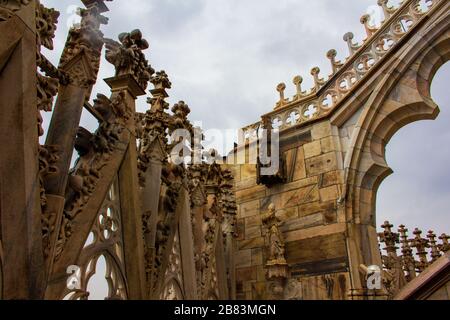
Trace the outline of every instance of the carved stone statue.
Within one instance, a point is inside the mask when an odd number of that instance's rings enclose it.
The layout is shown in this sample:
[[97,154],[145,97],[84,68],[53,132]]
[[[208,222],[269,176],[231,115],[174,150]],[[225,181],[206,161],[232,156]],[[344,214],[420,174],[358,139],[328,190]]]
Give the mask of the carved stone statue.
[[267,273],[266,277],[271,283],[269,286],[270,293],[273,299],[283,299],[283,295],[285,288],[285,283],[289,276],[289,268],[285,258],[285,246],[282,234],[279,228],[283,222],[276,216],[276,210],[274,204],[269,204],[268,213],[263,217],[262,221],[267,231],[267,236],[268,258],[266,263]]
[[269,248],[269,257],[268,261],[271,263],[286,263],[285,256],[285,247],[283,238],[279,228],[281,224],[279,219],[276,215],[275,207],[272,203],[269,207],[269,211],[267,215],[263,218],[263,222],[264,222],[268,230]]

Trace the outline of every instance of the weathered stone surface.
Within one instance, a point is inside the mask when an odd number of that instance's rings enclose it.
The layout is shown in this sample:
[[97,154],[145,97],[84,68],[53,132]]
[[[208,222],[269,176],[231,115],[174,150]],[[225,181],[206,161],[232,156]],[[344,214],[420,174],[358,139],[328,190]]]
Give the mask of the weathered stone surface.
[[338,187],[335,185],[333,185],[333,186],[325,188],[320,189],[320,197],[323,202],[326,202],[336,200],[339,198],[339,194]]
[[236,225],[236,230],[237,240],[244,240],[245,238],[245,220],[243,219],[238,219]]
[[298,218],[298,207],[291,207],[293,208],[282,209],[277,211],[276,214],[282,222],[283,221],[287,221]]
[[253,176],[255,177],[245,179],[245,180],[240,181],[236,183],[236,188],[237,190],[241,190],[251,188],[256,186],[257,184],[256,180],[256,176]]
[[313,176],[315,177],[305,178],[289,183],[277,185],[273,187],[268,190],[268,194],[271,195],[288,192],[309,186],[317,184],[319,180],[319,176]]
[[338,149],[336,145],[335,144],[335,137],[333,136],[329,136],[331,137],[327,137],[320,140],[321,145],[321,149],[322,153],[327,153],[335,151],[338,151]]
[[263,255],[263,249],[261,248],[254,248],[256,249],[252,249],[252,265],[255,266],[259,266],[264,264]]
[[346,228],[345,223],[340,223],[338,224],[334,224],[327,226],[322,226],[310,228],[307,229],[294,231],[285,233],[285,238],[287,242],[300,240],[329,235],[340,233],[344,234],[346,232]]
[[256,238],[261,237],[261,226],[257,226],[259,225],[255,226],[251,226],[251,227],[246,226],[245,231],[245,238],[248,239],[252,239]]
[[297,154],[294,172],[292,179],[294,181],[300,180],[306,178],[306,168],[304,159],[305,159],[304,151],[303,147],[299,147],[297,150]]
[[311,186],[299,189],[295,191],[288,192],[283,194],[281,198],[282,206],[283,208],[287,208],[319,200],[319,192],[316,184]]
[[256,166],[255,164],[241,165],[241,180],[245,180],[247,179],[256,177]]
[[266,300],[267,298],[266,289],[267,285],[266,282],[255,282],[257,283],[252,283],[252,299],[257,300]]
[[348,299],[348,293],[350,286],[350,278],[349,273],[345,272],[326,275],[304,277],[304,276],[297,278],[298,286],[303,290],[298,290],[291,299],[306,300],[344,300]]
[[264,238],[260,237],[256,238],[250,239],[246,239],[240,242],[239,247],[240,250],[250,249],[263,247],[264,245]]
[[[319,262],[323,260],[342,258],[346,257],[346,253],[345,238],[344,234],[333,234],[335,235],[322,236],[309,239],[287,242],[286,243],[286,256],[289,264],[300,264],[310,262]],[[320,251],[316,249],[320,247]]]
[[256,199],[263,198],[266,194],[266,187],[262,186],[256,186],[251,188],[236,192],[236,201],[239,203],[247,202]]
[[237,251],[235,258],[236,260],[236,266],[237,268],[244,267],[250,267],[252,264],[252,250],[250,249],[244,249],[246,250],[241,250]]
[[314,176],[319,174],[328,172],[336,169],[336,154],[332,152],[333,153],[324,154],[324,155],[312,158],[306,160],[306,168],[308,177]]
[[321,186],[323,188],[328,187],[334,185],[343,184],[344,182],[342,177],[342,173],[339,171],[330,171],[332,172],[327,172],[322,175]]
[[246,268],[237,268],[236,271],[236,279],[238,282],[255,281],[257,280],[257,272],[256,267],[248,267]]
[[321,141],[319,139],[318,141],[314,141],[303,146],[304,150],[304,155],[305,159],[307,159],[321,155],[322,153]]
[[286,232],[298,230],[312,227],[319,226],[324,224],[324,215],[321,213],[318,213],[310,215],[307,216],[286,222],[284,224],[281,228],[283,232]]
[[241,218],[245,218],[254,216],[259,214],[260,204],[261,203],[257,200],[253,200],[255,201],[246,202],[239,205],[239,217]]
[[336,204],[335,202],[331,202],[323,203],[319,201],[315,202],[302,205],[299,206],[299,217],[302,217],[316,213],[323,212],[335,211],[336,209]]
[[245,218],[245,226],[246,228],[258,226],[261,226],[262,222],[261,219],[261,215],[257,214],[259,215],[252,216],[247,218]]
[[331,125],[327,122],[320,122],[322,123],[315,124],[312,129],[311,131],[312,137],[314,141],[319,140],[326,137],[331,136]]

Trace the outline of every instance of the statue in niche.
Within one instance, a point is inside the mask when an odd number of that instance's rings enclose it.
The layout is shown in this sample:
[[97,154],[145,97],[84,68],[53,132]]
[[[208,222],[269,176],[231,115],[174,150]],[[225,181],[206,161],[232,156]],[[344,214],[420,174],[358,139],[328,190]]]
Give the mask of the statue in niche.
[[263,219],[263,221],[266,226],[268,230],[269,250],[269,262],[274,262],[285,263],[285,246],[283,238],[281,233],[279,229],[281,222],[277,216],[276,218],[276,212],[275,207],[272,203],[269,207],[269,211],[267,215]]
[[270,249],[270,259],[273,260],[279,260],[284,259],[284,252],[285,254],[284,244],[280,236],[280,232],[277,226],[273,225],[270,230],[270,244],[271,242]]
[[271,204],[268,209],[268,213],[264,215],[262,220],[267,232],[267,244],[268,258],[266,264],[267,273],[266,276],[267,280],[271,282],[269,286],[269,295],[271,299],[278,300],[283,299],[285,289],[286,281],[289,277],[289,267],[285,258],[285,246],[283,236],[279,228],[282,224],[280,219],[276,215],[275,205]]

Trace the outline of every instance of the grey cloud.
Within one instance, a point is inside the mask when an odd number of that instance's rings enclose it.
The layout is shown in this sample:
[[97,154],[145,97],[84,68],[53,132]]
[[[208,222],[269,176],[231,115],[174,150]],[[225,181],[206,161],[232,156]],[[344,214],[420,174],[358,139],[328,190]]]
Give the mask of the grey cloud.
[[[261,115],[272,110],[277,98],[275,87],[281,81],[288,85],[287,94],[294,94],[294,86],[290,80],[299,73],[305,77],[305,87],[313,84],[309,72],[312,66],[319,66],[322,70],[322,76],[326,77],[330,69],[325,53],[332,48],[337,49],[339,59],[347,57],[347,47],[341,36],[348,31],[353,31],[358,42],[364,38],[364,29],[359,20],[369,6],[376,5],[376,0],[350,0],[338,2],[334,0],[287,0],[271,1],[249,0],[193,0],[189,1],[169,0],[116,0],[108,4],[111,10],[108,14],[111,23],[103,29],[106,36],[115,39],[120,32],[140,28],[151,43],[147,55],[153,67],[158,70],[166,69],[173,83],[169,100],[171,104],[183,99],[191,106],[193,122],[201,120],[206,128],[218,128],[241,127],[257,121]],[[378,223],[388,218],[397,224],[406,223],[411,227],[420,226],[424,228],[439,227],[441,232],[450,231],[450,221],[445,211],[449,209],[450,153],[448,146],[450,135],[450,103],[447,92],[450,70],[446,65],[437,77],[433,89],[435,99],[441,106],[442,112],[436,122],[419,122],[401,130],[393,139],[387,149],[388,162],[396,172],[382,184],[378,197]],[[80,1],[41,0],[47,5],[57,7],[62,13],[56,41],[56,51],[47,54],[55,64],[63,47],[67,30],[65,23],[70,16],[66,11],[68,5],[81,5]],[[103,60],[99,78],[111,77],[114,69]],[[90,116],[83,115],[83,125],[93,130],[97,124]],[[100,80],[93,92],[107,93],[110,89]],[[138,104],[139,111],[146,110],[145,98],[140,98]],[[46,115],[47,123],[50,115]]]

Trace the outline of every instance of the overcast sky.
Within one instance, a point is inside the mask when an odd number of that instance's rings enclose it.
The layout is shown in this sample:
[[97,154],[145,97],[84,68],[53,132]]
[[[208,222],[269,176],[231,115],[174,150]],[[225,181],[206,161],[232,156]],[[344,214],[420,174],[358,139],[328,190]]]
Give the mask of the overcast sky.
[[[359,21],[361,16],[376,4],[377,0],[276,0],[115,0],[107,4],[111,11],[106,14],[110,19],[110,24],[103,29],[106,36],[115,39],[119,33],[139,28],[150,43],[150,48],[146,53],[151,65],[157,70],[165,69],[174,85],[169,92],[171,104],[183,99],[191,107],[192,113],[190,117],[191,121],[202,121],[204,129],[236,129],[258,121],[261,115],[272,110],[277,98],[275,88],[278,83],[285,82],[288,86],[287,95],[294,94],[293,76],[304,75],[306,88],[313,85],[309,75],[312,67],[319,66],[324,77],[331,71],[325,53],[332,48],[338,49],[338,58],[343,59],[347,56],[347,45],[342,39],[344,33],[352,30],[360,41],[365,33]],[[397,226],[402,223],[412,229],[417,226],[424,229],[434,228],[439,234],[450,231],[449,211],[450,207],[450,98],[448,92],[450,64],[440,69],[432,88],[433,97],[442,110],[438,120],[433,122],[419,122],[402,129],[388,145],[387,160],[396,173],[386,179],[379,191],[377,217],[379,226],[387,218]],[[52,61],[57,64],[73,14],[73,9],[82,3],[78,0],[40,0],[47,6],[56,8],[62,13],[57,33],[55,51],[47,54]],[[101,63],[100,79],[113,76],[113,67],[108,63]],[[97,123],[84,114],[83,125],[92,130],[96,130]],[[108,94],[109,88],[100,80],[94,91]],[[146,111],[145,97],[139,100],[139,111]]]

